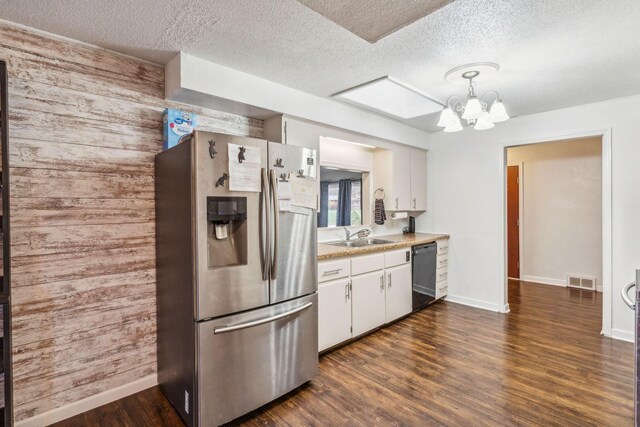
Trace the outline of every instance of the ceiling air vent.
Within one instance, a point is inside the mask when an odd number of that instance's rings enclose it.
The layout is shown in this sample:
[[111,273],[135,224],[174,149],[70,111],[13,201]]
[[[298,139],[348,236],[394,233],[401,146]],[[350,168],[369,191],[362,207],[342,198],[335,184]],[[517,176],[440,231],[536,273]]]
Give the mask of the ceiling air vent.
[[567,286],[569,287],[587,290],[596,290],[596,278],[594,277],[582,276],[568,275]]

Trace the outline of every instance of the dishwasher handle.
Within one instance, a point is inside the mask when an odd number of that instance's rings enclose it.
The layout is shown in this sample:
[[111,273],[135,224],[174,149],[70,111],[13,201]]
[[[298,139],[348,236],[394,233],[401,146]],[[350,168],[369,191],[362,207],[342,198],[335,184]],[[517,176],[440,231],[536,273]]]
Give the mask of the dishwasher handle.
[[625,304],[628,306],[633,310],[635,310],[635,302],[629,297],[628,293],[630,289],[636,286],[636,282],[631,282],[623,287],[621,290],[621,296]]
[[414,255],[418,254],[418,255],[437,251],[437,246],[435,242],[427,244],[415,246],[412,247],[412,254]]

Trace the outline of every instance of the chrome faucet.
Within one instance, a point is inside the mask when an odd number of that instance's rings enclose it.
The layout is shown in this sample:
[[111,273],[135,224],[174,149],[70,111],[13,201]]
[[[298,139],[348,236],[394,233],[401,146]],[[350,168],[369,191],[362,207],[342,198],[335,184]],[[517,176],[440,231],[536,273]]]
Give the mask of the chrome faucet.
[[345,240],[347,241],[351,239],[352,237],[357,235],[359,239],[360,238],[367,237],[370,232],[371,231],[365,228],[357,231],[353,233],[350,233],[347,227],[343,227],[345,231]]

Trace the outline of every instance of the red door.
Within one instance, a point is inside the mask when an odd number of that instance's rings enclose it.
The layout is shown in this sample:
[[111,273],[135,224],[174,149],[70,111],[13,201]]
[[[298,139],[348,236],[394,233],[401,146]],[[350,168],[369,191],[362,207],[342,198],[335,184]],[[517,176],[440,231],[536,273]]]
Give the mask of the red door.
[[519,166],[507,166],[507,216],[508,250],[508,278],[520,278],[519,245]]

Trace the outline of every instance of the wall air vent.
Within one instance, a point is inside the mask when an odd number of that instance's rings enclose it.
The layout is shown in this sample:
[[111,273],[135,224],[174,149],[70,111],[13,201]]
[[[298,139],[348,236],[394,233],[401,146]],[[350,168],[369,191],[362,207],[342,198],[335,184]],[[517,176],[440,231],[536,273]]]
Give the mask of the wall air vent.
[[569,275],[567,281],[567,286],[573,288],[581,289],[586,290],[596,290],[596,278],[594,277],[583,276]]

